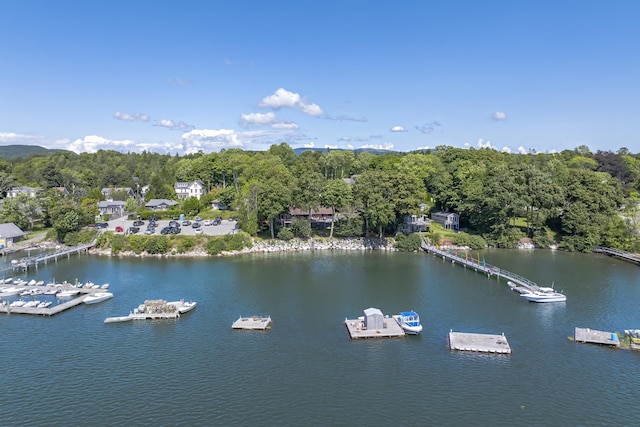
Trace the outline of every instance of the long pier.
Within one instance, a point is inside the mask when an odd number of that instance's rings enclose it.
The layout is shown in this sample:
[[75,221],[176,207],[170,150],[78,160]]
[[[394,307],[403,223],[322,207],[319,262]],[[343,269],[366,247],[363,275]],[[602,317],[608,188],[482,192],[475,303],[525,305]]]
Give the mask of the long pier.
[[626,261],[634,263],[640,266],[640,258],[635,254],[616,249],[603,247],[597,247],[593,249],[593,253],[599,253],[619,258]]
[[483,262],[481,263],[477,260],[461,257],[454,253],[440,249],[435,246],[426,244],[424,241],[421,245],[422,249],[427,252],[442,257],[443,259],[450,260],[453,264],[457,263],[463,266],[472,268],[489,276],[495,276],[499,278],[504,278],[512,282],[521,287],[533,292],[539,289],[539,287],[535,282],[511,272]]
[[21,270],[25,271],[32,267],[37,268],[40,263],[46,264],[50,261],[57,261],[58,258],[65,256],[69,257],[74,254],[78,254],[95,246],[95,241],[71,247],[64,248],[51,253],[21,259],[11,263],[11,265],[3,268],[2,273],[12,270]]
[[[27,307],[11,307],[7,300],[5,305],[0,305],[0,313],[13,314],[24,314],[48,316],[52,316],[59,313],[80,305],[84,300],[87,295],[99,292],[105,292],[105,289],[85,288],[76,288],[70,284],[62,286],[49,285],[41,286],[32,286],[28,285],[20,286],[26,290],[33,289],[38,289],[44,291],[55,289],[60,289],[61,291],[78,290],[78,295],[68,300],[47,308]],[[40,296],[52,296],[54,295],[43,294],[29,296],[29,298],[36,298]]]

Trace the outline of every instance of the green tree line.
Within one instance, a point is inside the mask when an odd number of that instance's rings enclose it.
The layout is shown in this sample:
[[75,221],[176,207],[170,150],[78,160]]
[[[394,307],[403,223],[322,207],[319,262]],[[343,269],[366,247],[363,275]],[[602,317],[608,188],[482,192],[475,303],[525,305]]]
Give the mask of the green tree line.
[[[297,155],[289,145],[281,143],[259,152],[230,149],[208,154],[199,153],[182,156],[153,153],[122,153],[111,151],[78,154],[61,152],[0,161],[0,191],[4,197],[10,189],[18,185],[34,186],[43,190],[35,200],[26,196],[4,199],[0,222],[13,222],[21,228],[32,228],[35,221],[54,228],[60,238],[94,221],[97,214],[96,202],[103,198],[100,189],[104,187],[149,187],[145,199],[158,198],[176,199],[173,184],[177,181],[201,180],[206,185],[207,195],[203,200],[187,199],[177,208],[191,216],[201,212],[214,197],[234,210],[241,228],[251,235],[266,231],[271,238],[311,235],[309,224],[294,222],[290,230],[281,229],[277,218],[293,207],[308,213],[323,206],[340,215],[340,220],[330,225],[329,236],[382,236],[396,233],[405,216],[421,213],[421,207],[458,213],[463,230],[482,237],[491,245],[511,248],[524,236],[544,247],[556,242],[566,250],[587,251],[598,245],[638,252],[638,193],[640,189],[640,156],[625,149],[592,152],[585,146],[552,154],[512,154],[489,149],[460,149],[446,146],[410,153],[389,152],[382,154],[341,150],[307,151]],[[139,204],[129,199],[127,209],[139,209]],[[56,187],[65,187],[70,194],[63,197]],[[126,193],[113,197],[127,200]]]

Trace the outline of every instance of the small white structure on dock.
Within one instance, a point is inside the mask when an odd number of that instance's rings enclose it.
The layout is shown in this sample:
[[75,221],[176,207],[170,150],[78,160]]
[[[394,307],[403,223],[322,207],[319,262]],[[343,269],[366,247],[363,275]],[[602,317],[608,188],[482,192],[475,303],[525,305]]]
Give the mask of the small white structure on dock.
[[232,329],[255,330],[265,330],[270,328],[272,321],[271,316],[262,317],[258,316],[244,317],[240,316],[232,325]]
[[396,321],[395,319],[385,316],[378,308],[369,308],[364,311],[364,317],[356,319],[345,319],[345,324],[352,339],[367,338],[378,338],[401,337],[405,336],[405,332]]
[[499,335],[455,332],[451,330],[448,336],[449,345],[451,350],[481,352],[499,354],[510,354],[512,351],[504,334]]
[[618,337],[616,333],[612,332],[608,332],[590,329],[591,328],[580,328],[576,327],[574,333],[574,339],[576,342],[587,343],[591,343],[612,346],[616,347],[620,347],[620,342]]

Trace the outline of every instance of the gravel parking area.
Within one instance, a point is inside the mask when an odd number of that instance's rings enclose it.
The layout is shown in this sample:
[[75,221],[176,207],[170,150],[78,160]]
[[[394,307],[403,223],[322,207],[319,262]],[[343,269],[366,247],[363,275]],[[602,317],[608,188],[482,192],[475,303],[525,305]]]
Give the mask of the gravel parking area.
[[[238,230],[236,221],[223,220],[220,225],[213,225],[207,226],[201,225],[202,233],[204,235],[220,235],[233,234]],[[120,218],[108,222],[109,226],[106,230],[116,232],[116,227],[121,227],[125,232],[131,227],[133,227],[134,220],[129,220]],[[170,220],[161,220],[156,221],[157,225],[153,234],[150,235],[161,235],[160,231],[165,227],[169,225]],[[191,225],[185,226],[181,226],[181,230],[180,235],[196,235],[196,230]],[[138,226],[140,231],[136,234],[144,235],[147,228],[148,221],[144,221],[144,225]]]

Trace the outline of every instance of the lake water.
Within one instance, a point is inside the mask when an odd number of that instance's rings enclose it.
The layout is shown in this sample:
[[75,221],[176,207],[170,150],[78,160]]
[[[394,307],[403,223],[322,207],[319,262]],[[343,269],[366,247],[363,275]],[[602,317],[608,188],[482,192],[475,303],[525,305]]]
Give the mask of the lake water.
[[[63,425],[409,425],[636,425],[640,380],[637,374],[640,353],[576,343],[568,339],[576,326],[611,331],[640,327],[638,266],[602,256],[544,251],[482,251],[487,262],[564,291],[567,303],[530,304],[501,282],[424,253],[342,252],[289,253],[201,259],[116,259],[84,255],[63,259],[25,274],[27,279],[109,282],[115,298],[92,307],[83,305],[50,318],[15,315],[0,315],[2,335],[0,358],[4,381],[0,393],[0,426]],[[394,339],[350,340],[344,324],[345,317],[356,318],[368,307],[379,307],[386,315],[413,308],[420,314],[425,328],[421,335]],[[196,300],[199,307],[176,321],[103,324],[105,317],[125,315],[145,299]],[[505,334],[514,352],[508,356],[450,352],[445,338],[450,331]],[[230,325],[239,315],[270,314],[275,323],[269,331],[232,331]]]

